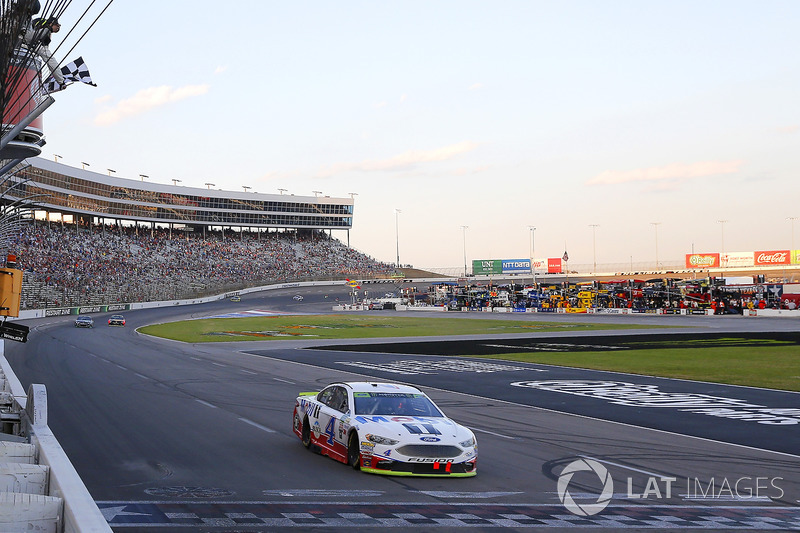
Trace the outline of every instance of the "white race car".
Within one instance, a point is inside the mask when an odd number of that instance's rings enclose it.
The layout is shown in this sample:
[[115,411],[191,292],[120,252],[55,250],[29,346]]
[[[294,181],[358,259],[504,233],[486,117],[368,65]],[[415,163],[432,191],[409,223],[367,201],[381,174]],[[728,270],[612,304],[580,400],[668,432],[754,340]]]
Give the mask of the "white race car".
[[305,446],[365,472],[405,476],[458,477],[474,476],[477,472],[477,442],[472,431],[446,417],[436,405],[421,391],[415,387],[397,384],[365,382],[333,383],[319,392],[303,393],[296,399],[293,417],[293,430]]

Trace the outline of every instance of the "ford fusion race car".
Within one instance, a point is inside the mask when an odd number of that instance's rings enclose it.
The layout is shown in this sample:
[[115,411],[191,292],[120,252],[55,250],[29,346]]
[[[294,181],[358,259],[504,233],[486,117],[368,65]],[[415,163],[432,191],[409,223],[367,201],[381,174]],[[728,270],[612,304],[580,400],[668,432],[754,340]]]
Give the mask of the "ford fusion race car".
[[477,443],[473,432],[446,417],[441,411],[423,392],[412,386],[384,383],[360,382],[333,383],[317,393],[302,393],[296,400],[293,417],[293,430],[305,446],[365,472],[394,475],[440,477],[469,477],[477,474]]
[[123,316],[121,315],[112,315],[108,320],[108,325],[111,326],[125,326],[125,320]]

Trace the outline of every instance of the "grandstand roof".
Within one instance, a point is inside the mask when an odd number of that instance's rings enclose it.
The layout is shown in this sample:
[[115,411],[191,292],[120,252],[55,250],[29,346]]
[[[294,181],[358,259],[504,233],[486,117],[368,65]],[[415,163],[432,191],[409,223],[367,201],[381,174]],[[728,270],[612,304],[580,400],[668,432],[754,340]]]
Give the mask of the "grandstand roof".
[[30,168],[22,168],[6,183],[0,184],[0,191],[9,199],[37,196],[36,204],[45,210],[110,219],[144,221],[148,223],[243,227],[310,229],[351,229],[354,203],[353,198],[335,198],[328,196],[303,196],[230,191],[162,184],[116,177],[74,167],[37,157],[28,160]]

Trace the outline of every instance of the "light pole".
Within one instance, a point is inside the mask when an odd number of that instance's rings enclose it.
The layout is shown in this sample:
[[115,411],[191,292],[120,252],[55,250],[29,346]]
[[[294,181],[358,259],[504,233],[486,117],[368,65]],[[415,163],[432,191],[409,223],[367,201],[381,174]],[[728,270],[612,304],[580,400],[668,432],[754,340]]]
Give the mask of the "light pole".
[[463,247],[464,269],[464,276],[466,279],[467,275],[467,269],[466,246],[466,230],[467,230],[469,226],[463,225],[465,226],[461,226],[463,237]]
[[108,175],[111,176],[112,173],[116,173],[117,172],[113,169],[108,168],[107,171],[108,171]]
[[174,186],[177,186],[177,182],[178,183],[182,182],[182,180],[173,178],[173,179],[170,180],[172,181]]
[[57,160],[63,157],[57,154],[54,154],[54,161],[57,162],[59,161]]
[[534,242],[536,226],[527,226],[530,231],[531,236],[530,243],[530,251],[531,269],[534,287],[535,287],[536,279],[535,262],[534,258],[535,252],[535,246]]
[[88,166],[90,166],[90,164],[86,162],[82,162],[81,165],[82,163],[82,169],[84,169]]
[[597,224],[591,224],[588,226],[592,227],[593,231],[593,272],[595,275],[597,270],[596,265],[596,228],[600,226]]
[[397,253],[396,260],[396,266],[398,269],[400,265],[399,256],[399,213],[402,211],[399,209],[395,209],[396,219],[396,249]]
[[316,195],[314,196],[317,197],[321,194],[322,194],[322,191],[315,191],[317,190],[311,192]]
[[791,221],[791,249],[790,254],[794,253],[795,248],[794,231],[794,221],[798,219],[798,217],[787,217],[787,219]]
[[250,189],[252,188],[250,186],[246,186],[244,185],[242,186],[245,192],[246,192]]
[[655,232],[655,242],[656,264],[656,270],[659,270],[658,246],[658,234],[657,230],[659,225],[661,225],[661,222],[651,222],[650,224],[654,226]]
[[140,174],[139,173],[139,177],[141,178],[141,181],[144,181],[145,178],[149,178],[149,176],[148,175]]
[[289,190],[284,188],[280,188],[278,189],[281,195],[282,195]]
[[723,256],[725,252],[724,237],[724,226],[727,221],[728,223],[728,220],[718,220],[717,222],[721,224],[721,262],[722,260],[722,256]]

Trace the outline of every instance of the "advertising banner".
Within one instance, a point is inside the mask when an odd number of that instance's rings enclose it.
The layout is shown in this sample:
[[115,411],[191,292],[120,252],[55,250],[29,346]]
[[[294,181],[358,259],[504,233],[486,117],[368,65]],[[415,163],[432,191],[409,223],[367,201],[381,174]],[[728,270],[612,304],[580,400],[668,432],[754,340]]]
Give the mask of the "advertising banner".
[[547,258],[547,273],[562,273],[563,268],[562,267],[562,258]]
[[750,267],[754,265],[754,253],[752,252],[730,252],[721,255],[721,267]]
[[531,263],[530,259],[507,259],[503,260],[472,260],[472,270],[474,275],[488,275],[511,274],[526,274],[531,272]]
[[716,268],[720,267],[720,253],[704,253],[702,254],[686,254],[686,268],[691,269]]
[[531,273],[531,261],[528,259],[515,259],[513,260],[502,260],[502,272],[511,274],[516,273]]
[[800,250],[793,250],[791,255],[792,259],[791,260],[791,264],[800,264]]
[[502,273],[502,261],[498,260],[472,260],[472,269],[473,275],[494,275]]
[[790,265],[790,250],[779,250],[777,251],[756,251],[754,255],[755,259],[755,266],[765,266]]
[[547,259],[543,258],[534,258],[533,260],[532,267],[538,271],[542,271],[547,268]]

